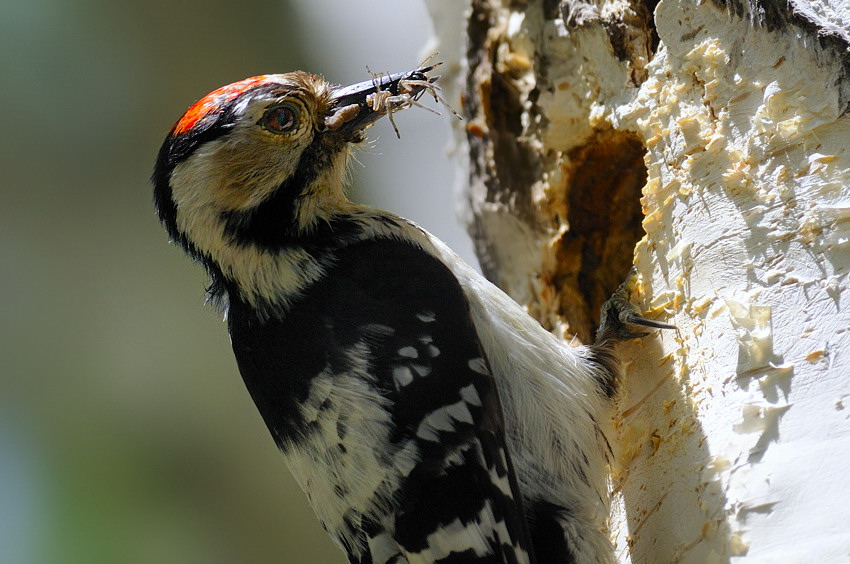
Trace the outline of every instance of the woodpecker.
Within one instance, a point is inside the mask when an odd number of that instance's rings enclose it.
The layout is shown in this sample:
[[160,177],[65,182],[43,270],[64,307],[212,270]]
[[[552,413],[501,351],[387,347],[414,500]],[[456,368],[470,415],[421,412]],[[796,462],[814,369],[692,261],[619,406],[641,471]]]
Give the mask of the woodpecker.
[[236,362],[249,392],[287,464],[328,534],[353,563],[487,563],[613,562],[613,551],[607,528],[606,440],[599,425],[607,416],[617,368],[611,348],[615,341],[641,334],[634,326],[666,327],[640,317],[624,299],[609,303],[596,345],[569,348],[545,330],[516,303],[461,260],[445,244],[406,218],[349,201],[344,194],[350,150],[366,139],[363,131],[383,116],[412,105],[426,92],[436,93],[430,66],[382,77],[338,88],[305,71],[257,76],[219,88],[195,103],[170,130],[159,152],[153,176],[155,206],[169,237],[204,267],[210,276],[209,299],[224,310]]

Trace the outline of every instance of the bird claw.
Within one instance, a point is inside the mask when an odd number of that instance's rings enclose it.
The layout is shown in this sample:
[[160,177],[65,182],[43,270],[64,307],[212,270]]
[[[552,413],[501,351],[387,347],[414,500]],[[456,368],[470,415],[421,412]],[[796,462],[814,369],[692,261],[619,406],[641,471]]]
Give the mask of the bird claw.
[[632,275],[631,274],[628,280],[617,289],[610,299],[604,303],[601,310],[601,319],[596,340],[597,344],[611,339],[619,341],[645,337],[657,329],[677,329],[676,326],[646,318],[628,298],[628,291],[626,287]]

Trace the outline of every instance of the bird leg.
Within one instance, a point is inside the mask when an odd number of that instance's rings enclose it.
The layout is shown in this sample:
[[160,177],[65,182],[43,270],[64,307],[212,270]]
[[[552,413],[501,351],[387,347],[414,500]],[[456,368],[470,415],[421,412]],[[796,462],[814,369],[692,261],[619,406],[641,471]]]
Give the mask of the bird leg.
[[613,341],[620,341],[644,337],[650,334],[654,329],[677,329],[676,326],[645,318],[633,303],[629,300],[630,294],[628,287],[636,275],[633,268],[628,277],[607,301],[602,305],[600,322],[595,343],[598,346]]

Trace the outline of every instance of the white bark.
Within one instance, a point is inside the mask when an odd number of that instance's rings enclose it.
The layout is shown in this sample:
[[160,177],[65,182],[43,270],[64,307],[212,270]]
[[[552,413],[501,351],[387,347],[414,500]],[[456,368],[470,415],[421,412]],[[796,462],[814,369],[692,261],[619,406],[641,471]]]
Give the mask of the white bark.
[[[613,529],[621,562],[837,562],[850,560],[850,498],[846,486],[850,456],[848,271],[850,262],[850,121],[847,117],[850,9],[836,2],[706,2],[662,0],[651,19],[638,2],[565,3],[473,1],[469,50],[448,26],[435,25],[444,53],[470,53],[460,85],[471,122],[466,122],[471,223],[484,270],[548,326],[584,333],[597,305],[586,280],[603,288],[623,267],[604,269],[624,254],[640,273],[632,294],[649,314],[677,324],[679,330],[622,346],[626,370],[616,422]],[[574,192],[605,184],[613,176],[606,195],[638,198],[629,185],[640,188],[643,237],[627,249],[627,220]],[[599,225],[571,240],[584,218],[572,209],[590,203],[581,213],[601,213],[611,233],[599,234]],[[587,256],[574,265],[576,250],[590,245],[604,261],[589,278]],[[504,119],[512,109],[521,114],[518,131],[505,133]],[[456,9],[457,2],[431,0],[431,12]],[[499,169],[499,158],[528,165],[525,171]],[[638,144],[642,162],[622,157]],[[609,209],[623,209],[628,201],[609,201]]]

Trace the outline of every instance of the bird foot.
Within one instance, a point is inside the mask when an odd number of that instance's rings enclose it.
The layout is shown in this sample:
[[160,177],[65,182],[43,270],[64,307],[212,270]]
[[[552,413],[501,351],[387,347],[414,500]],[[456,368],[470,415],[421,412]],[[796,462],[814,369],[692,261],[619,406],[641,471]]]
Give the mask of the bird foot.
[[603,305],[601,311],[601,319],[596,340],[597,345],[610,340],[619,341],[645,337],[657,329],[676,329],[676,326],[649,319],[643,316],[636,306],[629,301],[629,292],[627,287],[635,273],[631,273],[628,278]]

